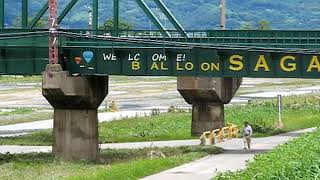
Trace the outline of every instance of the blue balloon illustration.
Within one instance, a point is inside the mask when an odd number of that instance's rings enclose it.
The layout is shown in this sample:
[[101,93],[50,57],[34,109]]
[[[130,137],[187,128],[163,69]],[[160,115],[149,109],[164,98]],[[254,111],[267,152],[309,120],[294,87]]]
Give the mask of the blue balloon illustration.
[[83,54],[83,56],[85,60],[87,63],[91,62],[91,60],[92,60],[94,55],[92,51],[84,51]]

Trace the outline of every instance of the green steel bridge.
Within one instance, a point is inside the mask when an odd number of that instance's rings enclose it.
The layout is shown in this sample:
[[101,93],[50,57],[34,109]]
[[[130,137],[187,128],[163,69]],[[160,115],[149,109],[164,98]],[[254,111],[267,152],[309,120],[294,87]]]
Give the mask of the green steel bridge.
[[[54,109],[54,120],[53,131],[54,137],[52,151],[58,159],[71,160],[82,159],[98,161],[100,152],[98,134],[98,108],[108,94],[109,81],[107,75],[164,76],[177,76],[177,89],[187,103],[192,104],[192,113],[191,134],[200,135],[204,132],[222,128],[224,124],[224,104],[229,103],[242,83],[242,77],[251,77],[320,78],[320,31],[242,31],[218,30],[190,31],[183,29],[161,0],[153,0],[175,29],[167,30],[152,12],[144,0],[135,0],[158,29],[154,31],[137,30],[131,31],[122,31],[119,27],[119,0],[113,0],[114,24],[113,30],[107,31],[98,30],[99,0],[92,0],[92,19],[88,20],[88,29],[59,29],[58,26],[78,1],[72,0],[57,14],[57,0],[50,0],[38,11],[34,17],[30,17],[28,7],[32,1],[22,0],[21,29],[11,29],[4,25],[5,14],[3,9],[10,6],[11,1],[0,0],[0,74],[9,75],[23,75],[42,74],[42,93]],[[37,22],[49,9],[48,29],[35,29]],[[210,78],[212,77],[228,77],[226,78]]]
[[[69,71],[74,74],[91,75],[112,75],[197,76],[224,77],[291,77],[318,78],[320,70],[320,31],[270,30],[186,30],[180,25],[161,0],[154,0],[160,9],[176,29],[167,31],[143,0],[135,0],[154,24],[160,30],[135,30],[125,31],[119,29],[119,0],[114,0],[114,29],[109,31],[105,30],[98,30],[98,0],[92,0],[92,25],[91,30],[85,29],[59,29],[56,33],[58,44],[58,60],[64,70]],[[48,9],[48,2],[31,19],[28,8],[31,2],[27,0],[22,0],[21,29],[10,29],[5,26],[4,0],[0,0],[0,74],[20,75],[39,74],[44,70],[49,61],[49,46],[48,39],[52,32],[47,29],[35,29],[36,25]],[[60,23],[76,4],[78,0],[71,0],[58,16],[56,24]]]

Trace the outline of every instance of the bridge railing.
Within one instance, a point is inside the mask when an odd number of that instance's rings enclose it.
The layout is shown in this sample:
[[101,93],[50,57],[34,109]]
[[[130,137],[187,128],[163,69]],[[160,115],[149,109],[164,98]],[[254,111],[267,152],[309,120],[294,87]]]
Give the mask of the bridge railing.
[[[268,30],[264,31],[254,30],[228,30],[224,31],[218,30],[186,30],[187,37],[181,35],[179,31],[175,30],[168,30],[169,37],[163,36],[159,30],[121,30],[118,37],[157,40],[173,41],[193,43],[201,43],[233,45],[246,46],[274,47],[291,48],[320,49],[320,31],[316,31],[308,30],[310,31],[287,30]],[[116,31],[108,30],[99,30],[89,31],[85,29],[60,29],[61,32],[69,32],[81,34],[91,34],[103,37],[113,37]],[[46,31],[49,31],[45,29],[1,29],[0,34],[19,33]]]
[[[230,44],[242,46],[250,46],[271,47],[294,48],[316,49],[320,49],[320,31],[312,31],[284,30],[268,30],[264,31],[254,30],[228,30],[224,31],[218,30],[186,30],[187,37],[181,35],[178,31],[174,30],[169,30],[166,32],[170,35],[168,37],[162,36],[161,31],[155,30],[124,30],[120,32],[118,37],[127,38],[137,38],[155,40],[176,41],[180,42],[199,43],[219,44],[230,45]],[[69,29],[65,30],[59,30],[63,31],[76,33],[83,34],[88,34],[88,33],[104,37],[112,37],[115,33],[115,31],[109,30],[104,30],[92,31],[76,29]]]

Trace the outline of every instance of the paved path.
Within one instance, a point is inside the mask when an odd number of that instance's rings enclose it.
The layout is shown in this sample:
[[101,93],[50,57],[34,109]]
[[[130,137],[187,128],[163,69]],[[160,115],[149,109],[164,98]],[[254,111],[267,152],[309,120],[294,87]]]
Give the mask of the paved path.
[[[219,172],[232,171],[240,170],[245,168],[246,161],[253,159],[256,154],[262,153],[271,150],[277,146],[295,138],[304,133],[315,131],[315,128],[297,131],[264,138],[254,138],[252,141],[252,150],[243,150],[243,139],[232,139],[216,145],[225,149],[225,152],[221,154],[208,156],[190,163],[185,164],[181,166],[144,178],[146,180],[208,180]],[[194,145],[198,145],[200,142],[197,139],[193,140],[186,140],[164,141],[144,142],[104,144],[100,145],[101,149],[106,149],[110,148],[115,149],[119,149],[124,148],[133,149],[151,147],[172,147]],[[10,153],[14,154],[19,153],[29,153],[44,152],[48,153],[52,150],[51,146],[0,146],[0,154]]]
[[252,160],[256,154],[262,153],[271,150],[277,146],[297,137],[303,133],[310,132],[316,129],[313,128],[289,133],[282,134],[270,137],[262,138],[254,138],[252,141],[252,150],[243,150],[243,139],[235,139],[216,145],[223,148],[226,150],[223,154],[209,156],[190,163],[185,164],[181,166],[144,178],[144,180],[207,180],[211,179],[215,175],[220,172],[233,171],[244,169],[247,161]]
[[[16,124],[10,125],[0,126],[0,137],[16,136],[25,134],[26,133],[40,130],[49,129],[53,128],[53,120],[51,119],[49,120],[35,121],[33,122]],[[125,111],[113,112],[99,113],[98,116],[99,122],[103,122],[107,121],[118,120],[128,117],[137,117],[148,116],[151,114],[151,110],[145,110],[141,111]],[[164,110],[160,111],[163,112]]]

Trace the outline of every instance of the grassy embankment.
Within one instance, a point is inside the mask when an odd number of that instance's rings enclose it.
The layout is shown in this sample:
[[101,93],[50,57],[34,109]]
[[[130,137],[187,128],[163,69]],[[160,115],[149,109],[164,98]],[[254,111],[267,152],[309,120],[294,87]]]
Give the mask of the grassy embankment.
[[320,130],[315,131],[317,132],[310,133],[279,147],[272,151],[264,154],[258,155],[255,157],[255,161],[248,163],[248,167],[244,170],[232,173],[226,173],[222,174],[212,179],[217,180],[234,180],[253,179],[257,180],[274,179],[285,179],[289,180],[296,179],[319,179],[320,173],[320,145],[318,142],[320,138]]
[[[174,80],[177,78],[167,76],[159,77],[151,77],[133,76],[109,76],[109,80],[113,82],[124,83],[130,82],[153,81],[163,81]],[[0,83],[41,83],[42,79],[42,75],[24,76],[4,75],[0,75]]]
[[[190,147],[171,148],[150,148],[131,150],[126,149],[114,150],[104,150],[101,155],[101,162],[97,163],[84,161],[72,162],[66,162],[56,159],[50,154],[37,154],[15,155],[5,154],[0,156],[0,179],[15,180],[29,180],[64,179],[77,180],[88,179],[92,180],[97,179],[118,179],[136,179],[159,172],[164,170],[205,156],[211,154],[217,154],[222,152],[222,149],[212,146],[194,146]],[[158,154],[163,153],[165,157],[158,156],[151,158],[150,151],[156,151]]]
[[0,111],[0,117],[1,121],[0,122],[0,126],[5,125],[6,125],[29,122],[41,120],[52,119],[53,113],[52,111],[38,109],[26,108],[20,108],[10,111]]
[[[244,121],[248,121],[251,123],[256,136],[267,136],[290,131],[312,127],[316,127],[320,125],[320,94],[311,94],[313,95],[292,96],[283,98],[284,103],[282,117],[284,125],[284,128],[280,130],[275,127],[278,117],[276,102],[275,100],[260,100],[254,101],[250,104],[245,106],[233,106],[226,108],[226,122],[230,122],[242,126]],[[119,121],[107,122],[99,124],[100,139],[101,143],[118,142],[150,141],[161,140],[186,139],[194,138],[190,136],[191,118],[191,113],[168,113],[149,117],[125,119]],[[23,136],[10,138],[0,138],[0,144],[11,144],[34,145],[50,145],[52,142],[52,130],[38,132]]]
[[38,75],[39,76],[19,76],[7,75],[3,75],[1,76],[0,77],[0,83],[32,83],[41,82],[42,78],[42,77]]

